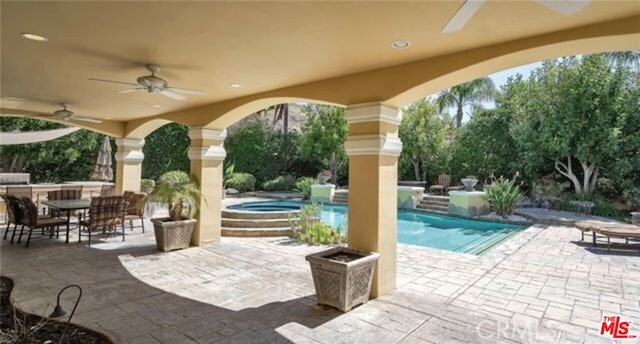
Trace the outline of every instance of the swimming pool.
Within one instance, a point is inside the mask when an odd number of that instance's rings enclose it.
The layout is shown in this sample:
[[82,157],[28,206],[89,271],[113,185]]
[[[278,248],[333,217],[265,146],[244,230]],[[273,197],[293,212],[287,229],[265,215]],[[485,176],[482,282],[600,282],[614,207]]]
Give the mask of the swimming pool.
[[[398,242],[402,243],[472,254],[481,254],[497,244],[523,230],[523,226],[493,222],[470,220],[430,213],[413,211],[398,210]],[[236,210],[259,211],[279,211],[296,210],[308,203],[301,202],[281,201],[269,201],[267,202],[255,202],[241,204],[229,207]],[[321,220],[335,228],[346,228],[346,215],[348,210],[346,206],[324,204],[321,216]]]

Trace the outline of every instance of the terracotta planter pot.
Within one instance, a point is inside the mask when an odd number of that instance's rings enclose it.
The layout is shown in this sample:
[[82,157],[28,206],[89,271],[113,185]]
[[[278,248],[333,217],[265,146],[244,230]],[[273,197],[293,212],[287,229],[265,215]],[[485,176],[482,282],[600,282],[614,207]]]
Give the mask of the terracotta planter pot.
[[369,299],[375,265],[379,257],[378,253],[353,250],[345,247],[336,247],[306,256],[306,260],[310,263],[318,303],[334,307],[345,312],[360,304],[366,303]]
[[155,237],[158,249],[159,249],[165,252],[177,249],[189,248],[192,234],[195,227],[196,221],[188,219],[177,221],[173,221],[168,218],[159,218],[157,219],[151,219],[154,226]]

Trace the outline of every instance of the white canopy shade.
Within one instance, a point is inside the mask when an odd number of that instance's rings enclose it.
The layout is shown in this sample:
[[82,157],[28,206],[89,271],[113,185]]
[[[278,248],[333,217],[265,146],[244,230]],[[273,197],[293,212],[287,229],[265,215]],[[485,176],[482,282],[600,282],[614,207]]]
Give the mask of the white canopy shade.
[[0,145],[11,145],[33,143],[47,141],[55,139],[72,133],[80,129],[76,127],[70,127],[68,128],[40,131],[20,132],[0,133]]

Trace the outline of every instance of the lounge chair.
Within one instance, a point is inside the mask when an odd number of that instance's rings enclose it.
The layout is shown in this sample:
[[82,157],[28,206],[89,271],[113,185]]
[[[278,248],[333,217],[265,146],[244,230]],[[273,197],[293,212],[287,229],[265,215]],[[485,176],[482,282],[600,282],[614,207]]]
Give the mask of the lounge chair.
[[438,176],[438,183],[429,187],[429,191],[432,192],[437,191],[441,193],[441,194],[445,194],[449,187],[451,182],[451,176],[449,175],[443,174]]
[[626,244],[629,244],[629,239],[640,239],[640,226],[622,223],[616,223],[593,221],[580,221],[575,223],[575,227],[582,231],[582,239],[584,242],[584,232],[591,232],[592,234],[593,245],[596,246],[597,234],[607,237],[607,249],[610,250],[610,237],[625,239]]

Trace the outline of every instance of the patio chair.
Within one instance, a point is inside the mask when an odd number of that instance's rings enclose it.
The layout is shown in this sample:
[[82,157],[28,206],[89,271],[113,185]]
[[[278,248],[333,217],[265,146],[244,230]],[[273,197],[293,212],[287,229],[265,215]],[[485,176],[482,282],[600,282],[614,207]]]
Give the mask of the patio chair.
[[[61,184],[63,185],[59,188],[63,191],[79,191],[82,196],[82,185],[83,184]],[[80,196],[81,199],[83,197],[81,196]]]
[[[128,202],[124,219],[126,223],[128,219],[130,230],[132,230],[141,226],[143,234],[145,232],[144,223],[144,214],[145,206],[144,208],[145,199],[147,195],[144,193],[133,193],[127,198]],[[134,228],[133,221],[135,220],[140,220],[140,226],[135,226]]]
[[6,222],[7,224],[3,238],[5,240],[6,240],[12,224],[14,225],[11,241],[12,243],[16,232],[20,217],[21,216],[17,198],[13,195],[8,194],[0,195],[5,203],[6,207],[7,215]]
[[107,184],[103,184],[99,192],[93,191],[91,191],[91,197],[95,197],[94,195],[103,197],[106,196],[114,196],[115,194],[115,186],[113,185]]
[[67,220],[63,218],[39,216],[38,207],[30,198],[25,196],[18,199],[18,200],[22,205],[22,213],[19,221],[22,226],[18,240],[20,244],[26,226],[29,230],[28,239],[27,237],[26,247],[29,247],[30,242],[32,235],[34,229],[42,229],[42,235],[45,235],[44,230],[45,228],[49,229],[49,237],[53,237],[53,229],[62,225],[66,225]]
[[[33,189],[31,186],[6,186],[6,194],[8,194],[12,195],[16,197],[28,197],[33,200],[35,199],[35,203],[40,207],[39,192],[34,194]],[[43,208],[43,214],[44,212],[45,208],[44,210]]]
[[82,227],[87,229],[89,240],[89,246],[91,246],[91,236],[93,231],[102,228],[104,235],[107,228],[115,231],[116,226],[122,226],[122,240],[125,241],[124,220],[126,202],[126,198],[123,196],[106,196],[104,197],[92,197],[88,218],[80,221],[79,242],[82,235]]
[[[82,191],[75,189],[61,189],[63,190],[47,191],[47,200],[57,200],[82,199]],[[55,210],[50,210],[49,213],[52,216],[59,217],[59,211]],[[84,215],[84,211],[77,211],[73,214],[78,218],[83,215]]]
[[451,182],[451,176],[449,175],[443,174],[438,176],[438,184],[432,185],[428,188],[430,192],[438,191],[442,194],[446,194],[445,193]]

